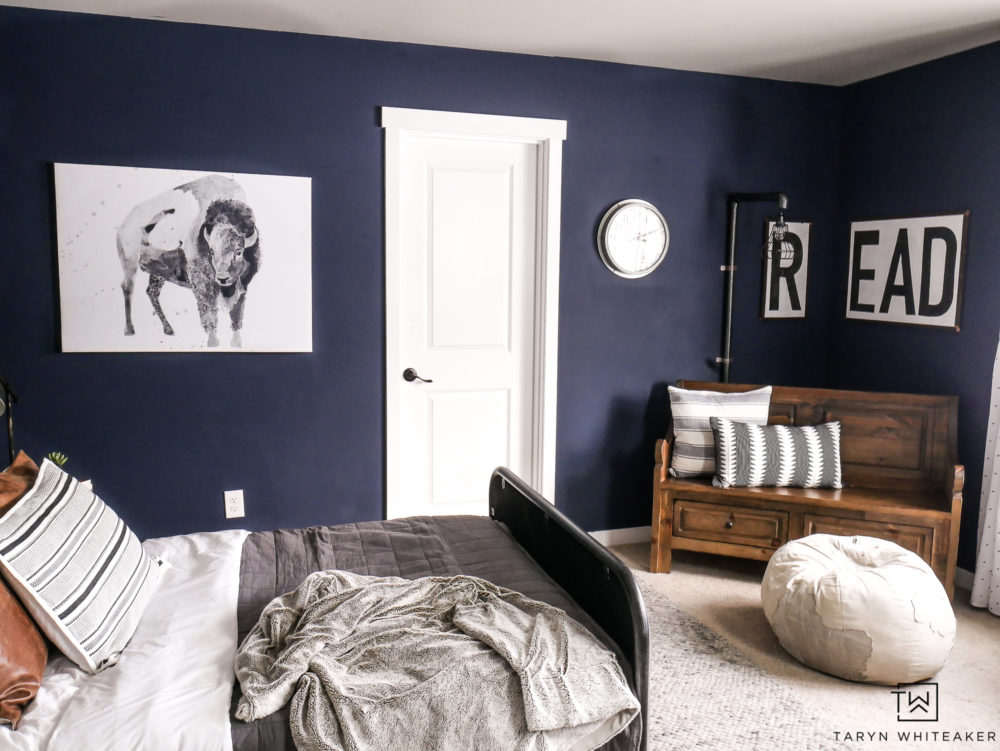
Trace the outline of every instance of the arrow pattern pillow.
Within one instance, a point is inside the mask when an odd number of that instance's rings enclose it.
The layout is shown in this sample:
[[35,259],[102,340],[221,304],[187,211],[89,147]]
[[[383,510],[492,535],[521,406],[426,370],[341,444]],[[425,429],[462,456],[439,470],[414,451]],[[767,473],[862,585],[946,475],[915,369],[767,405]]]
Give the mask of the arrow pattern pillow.
[[836,421],[813,426],[753,425],[714,417],[710,420],[715,439],[716,455],[716,469],[712,484],[718,487],[772,487],[842,488],[840,450],[841,422]]

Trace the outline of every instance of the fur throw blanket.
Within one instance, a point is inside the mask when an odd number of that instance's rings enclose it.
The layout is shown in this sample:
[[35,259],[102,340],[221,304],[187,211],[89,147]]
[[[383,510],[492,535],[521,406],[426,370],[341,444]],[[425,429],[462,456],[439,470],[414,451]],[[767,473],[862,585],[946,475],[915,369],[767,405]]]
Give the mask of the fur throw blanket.
[[238,651],[234,666],[243,693],[235,716],[247,722],[271,714],[290,700],[291,733],[299,751],[384,749],[557,751],[588,751],[605,743],[632,720],[640,709],[612,652],[563,611],[471,576],[433,577],[411,580],[394,577],[372,577],[340,571],[312,573],[297,589],[270,602]]

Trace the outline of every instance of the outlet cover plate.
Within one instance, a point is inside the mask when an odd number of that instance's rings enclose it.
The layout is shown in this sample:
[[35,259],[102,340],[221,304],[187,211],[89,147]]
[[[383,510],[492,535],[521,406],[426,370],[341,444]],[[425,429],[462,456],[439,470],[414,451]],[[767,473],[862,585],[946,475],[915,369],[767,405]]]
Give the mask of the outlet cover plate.
[[245,516],[244,507],[244,496],[242,490],[226,490],[224,494],[225,512],[226,518],[237,518]]

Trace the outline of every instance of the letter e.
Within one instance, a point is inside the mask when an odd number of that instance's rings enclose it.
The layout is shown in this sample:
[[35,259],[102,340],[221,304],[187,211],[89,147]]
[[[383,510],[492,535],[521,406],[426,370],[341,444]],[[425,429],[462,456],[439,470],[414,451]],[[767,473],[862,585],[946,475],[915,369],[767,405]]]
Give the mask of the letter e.
[[875,280],[875,270],[871,268],[862,269],[861,264],[862,250],[864,246],[878,245],[880,233],[877,229],[855,232],[852,253],[851,278],[851,285],[849,303],[849,309],[856,312],[875,313],[875,304],[860,302],[860,282],[867,280]]

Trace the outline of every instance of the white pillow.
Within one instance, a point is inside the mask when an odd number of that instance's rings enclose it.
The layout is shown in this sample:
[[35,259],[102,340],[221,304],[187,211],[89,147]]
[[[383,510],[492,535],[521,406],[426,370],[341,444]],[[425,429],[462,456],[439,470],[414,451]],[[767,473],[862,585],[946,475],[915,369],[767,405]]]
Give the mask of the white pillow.
[[146,554],[135,535],[114,512],[91,491],[46,459],[42,464],[35,484],[0,520],[0,571],[42,630],[65,655],[92,674],[114,664],[132,636],[159,578],[159,561]]
[[746,392],[726,393],[709,390],[691,390],[669,386],[668,390],[670,398],[674,437],[671,458],[670,475],[681,478],[714,474],[716,466],[715,459],[715,442],[709,418],[720,417],[744,423],[767,424],[772,388],[768,386]]

